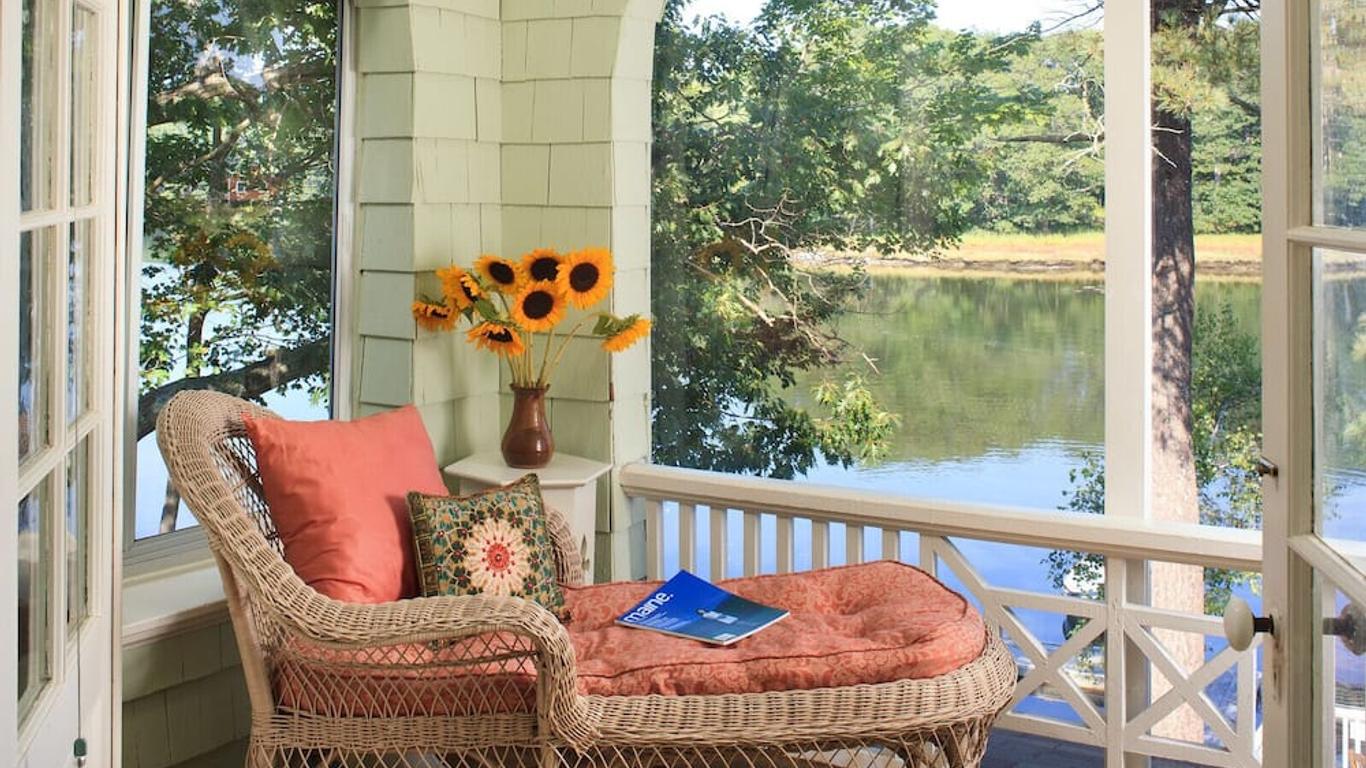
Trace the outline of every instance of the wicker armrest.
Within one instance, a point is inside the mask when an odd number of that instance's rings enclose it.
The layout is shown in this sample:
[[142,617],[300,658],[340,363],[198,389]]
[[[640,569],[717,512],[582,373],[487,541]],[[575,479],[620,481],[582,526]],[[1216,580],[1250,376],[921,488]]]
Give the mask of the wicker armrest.
[[305,587],[299,601],[276,607],[287,628],[314,643],[340,649],[362,649],[460,639],[497,634],[511,634],[528,639],[534,649],[538,685],[537,715],[547,735],[575,747],[586,747],[598,734],[588,707],[577,692],[575,653],[567,630],[555,616],[538,604],[521,598],[486,596],[451,596],[420,598],[380,604],[358,604],[335,601]]

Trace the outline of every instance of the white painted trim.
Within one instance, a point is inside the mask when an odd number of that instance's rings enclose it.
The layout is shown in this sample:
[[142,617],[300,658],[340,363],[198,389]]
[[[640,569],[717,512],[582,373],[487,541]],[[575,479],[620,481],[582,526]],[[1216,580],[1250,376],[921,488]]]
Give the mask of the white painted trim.
[[1263,762],[1267,768],[1293,768],[1314,752],[1313,663],[1316,654],[1313,633],[1312,571],[1288,549],[1291,537],[1310,532],[1312,504],[1312,393],[1309,261],[1306,248],[1293,242],[1291,234],[1321,236],[1322,230],[1306,230],[1311,222],[1310,34],[1309,3],[1296,0],[1264,0],[1261,7],[1262,40],[1263,190],[1263,294],[1262,307],[1264,455],[1279,466],[1278,477],[1263,480],[1263,607],[1276,623],[1275,637],[1265,646]]
[[[19,180],[20,110],[21,20],[20,2],[0,3],[0,146],[0,178]],[[0,634],[0,765],[12,765],[17,751],[17,631]],[[7,405],[0,409],[0,435],[10,436],[18,434],[17,410],[9,405],[18,402],[18,370],[10,362],[18,359],[18,340],[14,322],[7,313],[0,321],[0,372],[0,401]],[[18,248],[18,230],[19,192],[17,183],[0,184],[0,252],[11,253]],[[0,440],[0,507],[10,511],[17,508],[19,500],[17,488],[17,440],[7,438]],[[0,307],[16,307],[18,300],[18,258],[0,258]],[[17,615],[16,572],[8,566],[0,578],[0,615],[7,618]],[[0,526],[0,564],[17,562],[17,531],[14,525]]]
[[356,359],[355,350],[358,345],[355,266],[358,261],[358,244],[355,239],[358,208],[355,193],[355,167],[358,156],[355,126],[357,84],[359,75],[356,59],[356,11],[349,0],[338,0],[339,29],[338,34],[338,94],[335,157],[336,164],[333,263],[331,406],[332,418],[352,419],[357,398],[354,371]]
[[1146,520],[1150,514],[1152,486],[1152,223],[1153,219],[1152,178],[1149,0],[1104,3],[1104,18],[1106,227],[1105,318],[1105,514]]
[[211,562],[207,566],[201,565],[191,568],[180,568],[153,576],[134,579],[125,582],[123,590],[124,608],[118,643],[125,647],[136,646],[205,626],[222,623],[229,620],[219,572],[216,565]]
[[638,463],[624,465],[619,472],[621,489],[627,496],[652,500],[685,501],[718,509],[737,509],[880,527],[886,525],[938,536],[958,536],[1030,546],[1055,547],[1063,544],[1073,549],[1133,560],[1156,560],[1253,571],[1260,570],[1262,558],[1261,536],[1253,531],[1166,522],[1156,523],[1130,517],[1016,509],[1006,507],[903,497],[877,492]]

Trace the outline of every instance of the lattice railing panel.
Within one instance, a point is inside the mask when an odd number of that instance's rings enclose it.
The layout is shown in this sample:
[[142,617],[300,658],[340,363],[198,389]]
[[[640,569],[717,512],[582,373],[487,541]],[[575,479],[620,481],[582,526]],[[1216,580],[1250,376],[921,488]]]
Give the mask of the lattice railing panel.
[[[886,558],[916,564],[964,592],[1014,652],[1021,670],[1015,696],[996,724],[1011,730],[1108,749],[1122,754],[1151,756],[1210,766],[1255,766],[1260,760],[1258,647],[1239,654],[1222,645],[1193,669],[1183,669],[1161,637],[1181,632],[1222,639],[1222,625],[1217,617],[1156,609],[1133,595],[1147,561],[1120,553],[1134,550],[1133,543],[1083,550],[1102,557],[1105,565],[1099,600],[1018,589],[989,583],[956,543],[957,539],[986,542],[1030,538],[1032,545],[1077,550],[1076,543],[1061,535],[1054,541],[1040,541],[1040,534],[998,536],[988,525],[973,534],[948,536],[888,523],[872,526],[865,518],[822,509],[794,510],[790,499],[772,510],[741,503],[720,503],[714,498],[681,499],[674,497],[637,497],[646,528],[648,577],[663,578],[677,568],[697,569],[703,562],[711,579],[821,567]],[[1031,627],[1040,625],[1033,613],[1045,613],[1068,623],[1062,642],[1045,643]],[[1180,718],[1201,723],[1203,732],[1196,738],[1171,738],[1162,724]],[[1218,687],[1233,689],[1231,704],[1221,709],[1209,692]],[[1147,691],[1151,677],[1152,693],[1136,698],[1131,691]]]

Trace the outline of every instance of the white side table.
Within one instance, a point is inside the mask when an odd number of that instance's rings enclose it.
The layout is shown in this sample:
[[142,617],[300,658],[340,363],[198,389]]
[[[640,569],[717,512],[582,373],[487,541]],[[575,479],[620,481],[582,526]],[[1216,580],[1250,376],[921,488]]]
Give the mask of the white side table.
[[586,580],[591,584],[594,578],[594,554],[596,535],[596,480],[611,469],[612,465],[558,452],[547,466],[533,470],[513,468],[506,465],[500,452],[493,451],[474,454],[443,468],[447,478],[458,481],[460,494],[468,494],[496,486],[506,486],[532,472],[538,476],[545,503],[559,510],[566,518],[583,555]]

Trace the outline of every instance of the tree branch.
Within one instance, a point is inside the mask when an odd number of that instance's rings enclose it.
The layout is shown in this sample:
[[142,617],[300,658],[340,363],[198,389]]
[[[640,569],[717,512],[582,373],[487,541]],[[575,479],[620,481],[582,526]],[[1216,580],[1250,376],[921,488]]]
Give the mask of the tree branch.
[[141,439],[155,430],[157,416],[169,400],[180,391],[204,389],[221,392],[245,399],[256,398],[274,389],[309,375],[322,371],[328,358],[330,347],[329,339],[323,338],[295,348],[273,350],[262,359],[241,368],[203,376],[180,379],[144,393],[139,398],[138,409],[137,438]]

